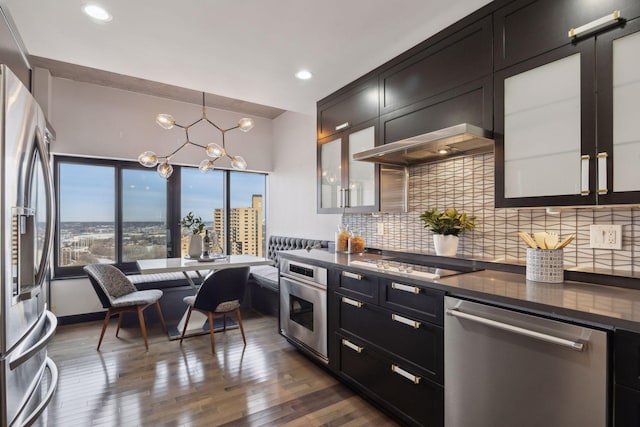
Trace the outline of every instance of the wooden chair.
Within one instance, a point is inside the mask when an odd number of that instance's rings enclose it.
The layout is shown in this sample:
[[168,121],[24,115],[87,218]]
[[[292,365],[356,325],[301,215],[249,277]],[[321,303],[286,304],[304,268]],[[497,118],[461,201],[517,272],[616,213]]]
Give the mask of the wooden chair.
[[215,271],[210,273],[204,280],[198,292],[195,296],[189,296],[182,299],[189,307],[185,324],[181,336],[180,343],[182,344],[191,314],[194,309],[203,313],[208,316],[211,347],[212,353],[215,353],[214,322],[215,314],[223,314],[223,319],[224,331],[226,331],[226,315],[234,311],[235,313],[242,336],[245,347],[246,345],[246,340],[240,311],[240,307],[245,291],[249,275],[249,267],[240,267],[236,268],[228,268]]
[[155,305],[163,328],[166,334],[167,330],[158,300],[162,297],[163,292],[157,289],[138,291],[122,271],[110,264],[91,264],[83,268],[88,275],[90,281],[102,304],[107,310],[97,348],[99,350],[109,321],[112,316],[118,315],[118,322],[116,336],[117,338],[121,326],[122,312],[137,312],[141,330],[147,352],[148,349],[147,333],[143,314],[143,310],[151,305]]

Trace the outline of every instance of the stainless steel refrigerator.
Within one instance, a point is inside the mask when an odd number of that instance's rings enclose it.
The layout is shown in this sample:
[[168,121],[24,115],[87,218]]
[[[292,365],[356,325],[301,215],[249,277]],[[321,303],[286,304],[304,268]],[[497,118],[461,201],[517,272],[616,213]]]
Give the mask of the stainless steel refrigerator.
[[0,426],[20,426],[33,424],[46,408],[55,391],[58,375],[56,366],[48,356],[47,345],[54,334],[57,324],[56,316],[47,309],[49,257],[51,252],[54,222],[54,193],[49,160],[48,141],[51,137],[44,114],[28,90],[5,65],[0,65],[0,224],[0,288]]

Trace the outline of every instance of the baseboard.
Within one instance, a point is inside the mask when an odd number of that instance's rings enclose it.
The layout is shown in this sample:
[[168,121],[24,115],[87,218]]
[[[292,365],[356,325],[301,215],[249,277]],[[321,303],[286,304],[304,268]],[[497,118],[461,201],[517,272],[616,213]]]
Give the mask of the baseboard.
[[58,325],[66,325],[86,322],[90,322],[100,320],[104,320],[105,312],[97,312],[95,313],[90,313],[75,315],[66,316],[58,317]]

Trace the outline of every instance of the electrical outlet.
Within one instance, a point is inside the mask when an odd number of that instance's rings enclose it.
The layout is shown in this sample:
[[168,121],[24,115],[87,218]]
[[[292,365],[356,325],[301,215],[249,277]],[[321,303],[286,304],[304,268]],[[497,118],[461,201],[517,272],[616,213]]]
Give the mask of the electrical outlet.
[[619,250],[622,249],[622,225],[613,225],[609,224],[605,225],[601,224],[592,224],[590,227],[590,247],[594,249],[615,249]]
[[380,222],[381,223],[377,223],[377,235],[384,235],[384,223]]

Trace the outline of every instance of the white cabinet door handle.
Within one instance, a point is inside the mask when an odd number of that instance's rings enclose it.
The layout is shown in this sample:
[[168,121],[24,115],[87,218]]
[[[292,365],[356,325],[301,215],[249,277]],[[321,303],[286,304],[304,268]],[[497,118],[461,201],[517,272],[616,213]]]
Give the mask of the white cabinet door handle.
[[350,123],[348,122],[344,122],[344,123],[337,125],[335,128],[336,131],[344,129],[348,127],[349,127]]
[[602,152],[597,154],[598,170],[598,194],[607,194],[608,190],[607,177],[607,164],[608,152]]
[[581,190],[580,195],[585,196],[590,193],[589,184],[589,169],[590,155],[581,155]]

